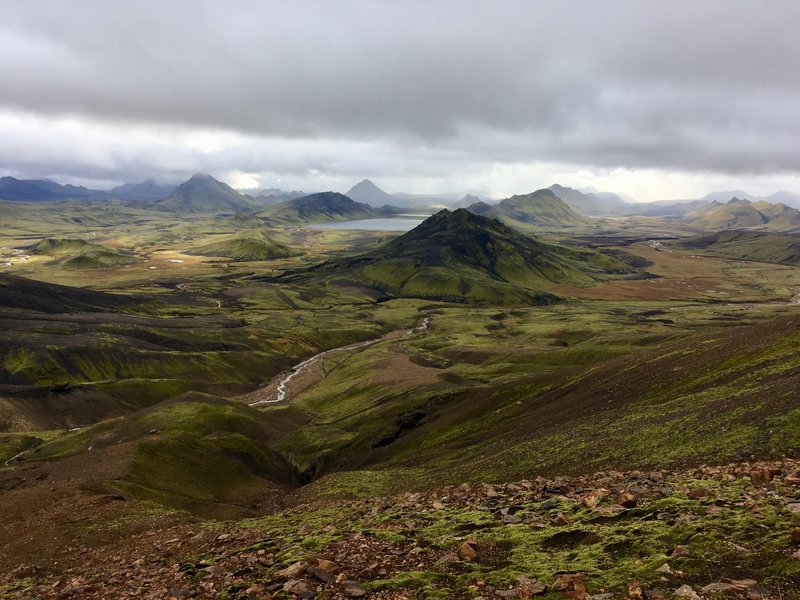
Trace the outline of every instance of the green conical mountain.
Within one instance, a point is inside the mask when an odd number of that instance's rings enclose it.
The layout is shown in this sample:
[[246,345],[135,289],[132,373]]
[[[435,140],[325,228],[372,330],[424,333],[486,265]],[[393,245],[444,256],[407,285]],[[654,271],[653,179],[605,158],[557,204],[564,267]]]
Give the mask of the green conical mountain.
[[592,219],[582,216],[574,211],[550,190],[544,189],[527,194],[516,195],[502,201],[483,213],[485,216],[497,218],[509,225],[521,228],[528,228],[532,226],[554,228],[571,227],[584,227],[593,225]]
[[352,258],[328,262],[299,274],[299,277],[326,276],[337,282],[353,283],[381,291],[389,296],[427,298],[460,302],[513,303],[539,304],[553,302],[558,298],[546,291],[552,284],[560,282],[587,283],[609,272],[628,272],[628,267],[609,257],[593,252],[572,249],[545,243],[523,235],[499,221],[473,214],[463,208],[453,212],[444,210],[434,215],[409,232],[368,253]]
[[293,256],[298,253],[269,239],[263,232],[246,232],[231,236],[226,236],[221,239],[208,243],[192,250],[191,254],[206,256],[214,256],[227,257],[240,261],[252,261],[269,260]]
[[226,184],[206,174],[196,174],[179,186],[171,193],[165,197],[153,203],[152,208],[161,211],[187,213],[235,213],[250,210],[251,206],[247,196],[241,194]]
[[322,192],[286,201],[269,207],[257,214],[257,216],[275,223],[286,224],[305,224],[373,218],[384,216],[386,212],[372,207],[367,204],[356,202],[342,194],[334,192]]

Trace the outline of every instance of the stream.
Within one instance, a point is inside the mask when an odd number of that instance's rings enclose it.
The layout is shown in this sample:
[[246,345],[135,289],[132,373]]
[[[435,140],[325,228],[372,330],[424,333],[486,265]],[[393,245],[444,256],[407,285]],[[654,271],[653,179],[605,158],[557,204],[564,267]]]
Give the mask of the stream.
[[[379,338],[326,350],[303,361],[294,366],[288,374],[282,377],[278,383],[275,396],[260,400],[248,403],[250,407],[281,402],[286,399],[287,387],[291,380],[301,373],[307,371],[315,364],[328,355],[338,352],[357,349],[372,345],[384,339],[384,337]],[[405,332],[402,337],[404,337],[427,330],[431,320],[431,317],[425,317],[419,326],[410,329]]]

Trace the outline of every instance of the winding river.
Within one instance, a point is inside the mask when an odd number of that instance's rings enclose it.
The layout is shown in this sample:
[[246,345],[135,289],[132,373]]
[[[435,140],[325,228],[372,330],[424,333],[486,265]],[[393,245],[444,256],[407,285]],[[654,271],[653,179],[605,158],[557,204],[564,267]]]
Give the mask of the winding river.
[[[248,402],[249,406],[255,406],[278,403],[286,399],[288,384],[298,375],[309,370],[313,366],[325,357],[331,354],[344,351],[357,349],[372,345],[386,338],[384,337],[374,339],[335,348],[324,351],[305,360],[295,365],[289,373],[281,378],[278,382],[275,395],[265,399]],[[404,337],[427,330],[431,320],[431,317],[425,317],[419,326],[407,330],[403,335]]]

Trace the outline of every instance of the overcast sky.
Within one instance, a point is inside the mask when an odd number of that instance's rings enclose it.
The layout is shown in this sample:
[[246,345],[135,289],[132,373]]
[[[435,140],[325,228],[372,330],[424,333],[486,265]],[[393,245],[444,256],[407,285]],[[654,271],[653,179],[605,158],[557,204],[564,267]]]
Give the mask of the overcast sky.
[[370,178],[387,191],[436,192],[473,189],[501,197],[558,183],[623,192],[641,199],[698,197],[714,189],[742,188],[759,195],[783,188],[800,193],[800,3],[795,0],[545,1],[336,0],[112,2],[102,0],[44,1],[0,0],[0,174],[26,178],[46,177],[100,188],[150,177],[173,183],[201,170],[239,187],[345,191],[361,178]]

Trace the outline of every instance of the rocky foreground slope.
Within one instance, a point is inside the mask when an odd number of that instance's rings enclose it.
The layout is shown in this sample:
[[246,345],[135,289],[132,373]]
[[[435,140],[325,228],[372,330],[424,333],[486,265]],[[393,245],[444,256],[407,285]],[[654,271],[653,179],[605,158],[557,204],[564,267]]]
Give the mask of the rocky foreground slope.
[[[787,459],[766,463],[741,463],[675,472],[602,472],[589,477],[539,478],[498,485],[468,484],[381,498],[335,500],[304,495],[295,506],[272,516],[241,521],[211,522],[160,514],[153,508],[119,517],[89,544],[77,543],[18,565],[13,556],[3,556],[0,598],[389,598],[572,598],[576,599],[743,598],[800,598],[800,460]],[[136,535],[125,530],[140,518]],[[122,498],[108,498],[123,506]]]

